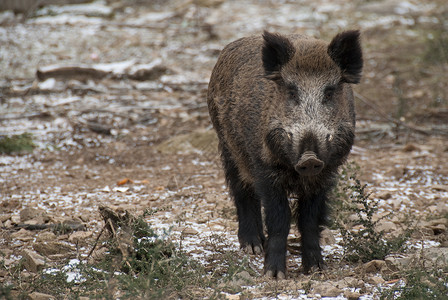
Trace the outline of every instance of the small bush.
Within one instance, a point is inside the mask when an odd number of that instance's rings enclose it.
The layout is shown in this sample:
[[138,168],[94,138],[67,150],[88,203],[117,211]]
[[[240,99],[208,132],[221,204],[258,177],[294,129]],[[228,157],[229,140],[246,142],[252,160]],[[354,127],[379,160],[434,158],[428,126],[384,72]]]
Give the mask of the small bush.
[[7,154],[15,153],[20,152],[30,152],[34,149],[35,145],[32,139],[32,135],[28,133],[24,133],[19,135],[13,135],[9,137],[5,136],[0,136],[0,153]]
[[[404,234],[399,237],[394,237],[386,238],[386,233],[383,231],[378,231],[376,228],[379,222],[385,217],[374,220],[374,216],[378,211],[378,200],[368,198],[370,194],[367,190],[367,185],[363,185],[357,177],[358,166],[352,163],[343,168],[338,185],[335,192],[335,204],[333,205],[336,216],[335,226],[340,229],[342,236],[345,255],[346,259],[351,262],[355,262],[359,261],[366,262],[377,259],[384,259],[388,254],[404,250],[404,245],[411,235],[411,230],[407,229]],[[356,218],[352,221],[348,221],[348,213],[355,213]],[[352,228],[358,224],[358,231]]]
[[444,268],[426,270],[421,268],[409,270],[400,275],[403,279],[398,282],[389,289],[383,292],[380,299],[389,300],[402,300],[425,299],[444,300],[448,299],[448,267]]
[[448,34],[445,30],[441,30],[435,31],[429,34],[426,41],[426,49],[423,57],[425,61],[431,64],[439,64],[448,63]]

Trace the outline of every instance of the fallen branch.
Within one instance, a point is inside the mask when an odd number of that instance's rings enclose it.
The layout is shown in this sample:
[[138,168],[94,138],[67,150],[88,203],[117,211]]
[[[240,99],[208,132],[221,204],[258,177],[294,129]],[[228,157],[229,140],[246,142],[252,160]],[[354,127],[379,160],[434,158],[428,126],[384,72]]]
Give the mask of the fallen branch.
[[155,80],[167,73],[173,73],[162,62],[159,58],[147,64],[138,64],[133,60],[110,63],[88,65],[84,64],[62,65],[52,65],[39,68],[36,73],[36,76],[39,81],[43,81],[50,78],[77,79],[82,81],[90,78],[99,80],[108,77],[115,79],[129,78],[135,80],[141,81],[148,80]]
[[355,97],[359,99],[362,102],[367,105],[380,115],[381,117],[394,124],[424,135],[439,134],[445,135],[448,134],[448,132],[444,132],[443,130],[431,128],[432,129],[423,128],[411,125],[400,120],[392,117],[390,116],[386,113],[377,105],[372,101],[364,96],[356,92],[354,92]]
[[85,225],[81,223],[72,223],[66,222],[68,223],[43,224],[19,224],[15,225],[13,229],[24,229],[32,231],[33,230],[42,230],[51,229],[56,231],[67,232],[78,231],[85,230]]
[[51,117],[51,113],[49,112],[43,111],[45,112],[26,113],[22,114],[10,114],[2,116],[0,116],[0,121],[14,120],[25,119],[42,118]]

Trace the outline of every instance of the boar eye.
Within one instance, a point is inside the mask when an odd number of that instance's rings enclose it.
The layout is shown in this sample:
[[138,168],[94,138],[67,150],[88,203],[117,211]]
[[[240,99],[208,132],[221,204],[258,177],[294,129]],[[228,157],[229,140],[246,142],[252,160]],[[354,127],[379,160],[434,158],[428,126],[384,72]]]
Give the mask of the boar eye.
[[296,86],[292,85],[288,85],[287,88],[288,97],[291,99],[295,99],[294,100],[298,99],[298,88]]
[[323,102],[327,102],[332,100],[334,95],[336,91],[336,87],[334,86],[329,86],[325,88],[324,93],[324,98]]

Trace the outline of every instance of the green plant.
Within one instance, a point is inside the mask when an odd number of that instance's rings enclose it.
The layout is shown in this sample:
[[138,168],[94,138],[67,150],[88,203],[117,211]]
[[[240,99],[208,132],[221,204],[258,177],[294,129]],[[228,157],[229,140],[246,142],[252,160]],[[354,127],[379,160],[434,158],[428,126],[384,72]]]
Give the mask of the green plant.
[[425,61],[431,64],[439,64],[448,63],[448,34],[445,30],[441,29],[439,30],[435,30],[432,32],[428,33],[426,40],[426,48],[423,57]]
[[0,287],[0,296],[8,297],[9,290],[15,290],[25,297],[30,293],[35,291],[66,299],[78,299],[83,296],[87,296],[92,299],[127,299],[134,298],[138,299],[219,298],[222,291],[238,292],[242,290],[240,285],[251,279],[240,278],[242,271],[247,271],[254,276],[254,271],[250,268],[247,257],[241,257],[236,251],[226,250],[230,247],[228,240],[218,235],[212,236],[207,240],[203,241],[203,247],[213,253],[206,261],[200,262],[181,250],[179,246],[171,241],[169,231],[158,233],[144,218],[151,217],[154,211],[145,212],[143,216],[135,217],[128,213],[117,213],[109,209],[104,209],[105,223],[109,225],[104,227],[110,234],[102,243],[108,250],[101,259],[65,262],[25,278],[20,277],[22,268],[20,264],[7,267],[0,263],[1,268],[6,270],[11,276],[11,286]]
[[394,284],[391,288],[382,292],[381,299],[388,300],[397,300],[430,299],[444,300],[448,299],[448,266],[443,268],[433,269],[428,270],[420,268],[405,271],[404,273],[400,275],[403,279]]
[[28,133],[22,133],[24,134],[17,135],[13,135],[9,137],[5,136],[0,136],[0,153],[11,154],[11,153],[20,152],[29,152],[33,150],[35,146],[32,139],[32,135]]
[[[336,205],[333,205],[336,215],[335,227],[339,228],[343,239],[345,257],[348,261],[355,262],[359,261],[366,262],[376,259],[383,259],[389,254],[395,252],[404,250],[404,246],[406,242],[410,237],[412,230],[408,228],[403,235],[396,237],[392,237],[386,238],[385,232],[377,229],[378,223],[386,217],[378,218],[375,221],[375,216],[378,211],[379,200],[370,198],[370,194],[367,190],[367,185],[363,185],[357,177],[357,172],[359,168],[351,162],[343,170],[335,194]],[[355,219],[350,222],[347,213],[355,213]],[[357,229],[354,229],[355,225]]]

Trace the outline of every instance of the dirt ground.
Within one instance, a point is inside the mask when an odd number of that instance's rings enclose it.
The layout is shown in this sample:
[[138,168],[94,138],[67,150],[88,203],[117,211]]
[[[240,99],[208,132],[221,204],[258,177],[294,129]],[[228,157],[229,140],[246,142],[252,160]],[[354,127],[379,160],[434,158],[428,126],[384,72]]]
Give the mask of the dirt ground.
[[[393,213],[393,217],[379,224],[391,235],[402,235],[402,220],[406,217],[414,219],[419,230],[410,242],[410,254],[420,249],[436,249],[448,256],[448,86],[446,80],[448,68],[448,7],[444,0],[427,2],[386,0],[382,1],[273,1],[190,0],[152,1],[97,1],[76,6],[46,6],[29,12],[25,19],[22,13],[0,12],[0,137],[31,132],[36,146],[32,153],[0,154],[0,244],[4,267],[0,271],[0,282],[5,285],[13,282],[8,268],[25,258],[24,249],[40,255],[50,266],[70,258],[86,258],[104,224],[98,210],[100,205],[141,215],[147,209],[157,210],[148,220],[157,229],[171,229],[173,239],[181,240],[185,252],[207,264],[212,253],[203,245],[211,236],[218,235],[227,240],[231,249],[238,250],[236,215],[225,185],[205,99],[209,76],[221,49],[229,42],[243,36],[261,33],[263,29],[285,33],[303,33],[329,40],[340,30],[355,28],[361,29],[365,60],[363,82],[354,88],[357,95],[357,141],[350,158],[360,166],[360,178],[380,203],[379,214]],[[257,274],[252,285],[244,288],[245,298],[313,299],[322,297],[378,299],[380,288],[389,284],[380,270],[367,270],[363,264],[349,265],[342,259],[341,238],[338,230],[331,230],[324,251],[329,268],[305,293],[302,284],[312,278],[301,273],[299,255],[288,254],[289,279],[282,282],[262,278],[262,257],[249,257]],[[19,230],[18,224],[54,224],[66,221],[84,225],[85,232],[52,236],[48,230]],[[329,282],[340,291],[336,294],[317,289],[324,282]],[[40,267],[29,266],[22,271],[22,277],[32,276]],[[355,278],[358,282],[339,284],[343,278]],[[222,294],[229,299],[238,299],[240,294]]]

